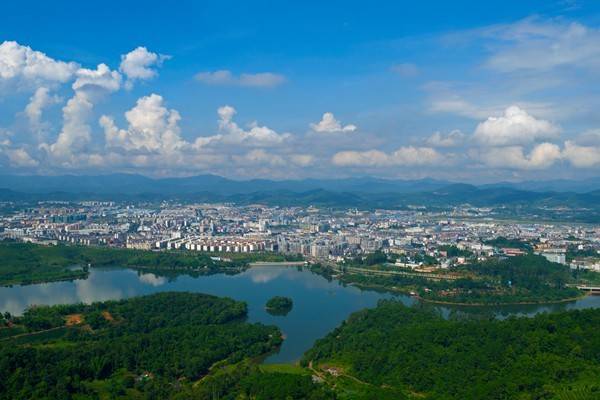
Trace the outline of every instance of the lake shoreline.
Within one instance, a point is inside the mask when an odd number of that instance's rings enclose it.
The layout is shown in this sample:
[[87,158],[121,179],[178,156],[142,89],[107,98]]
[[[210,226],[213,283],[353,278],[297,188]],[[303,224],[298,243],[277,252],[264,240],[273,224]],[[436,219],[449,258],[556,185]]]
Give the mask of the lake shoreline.
[[347,285],[366,290],[380,290],[386,292],[407,295],[413,298],[427,303],[452,306],[461,306],[484,307],[507,306],[530,305],[537,305],[539,306],[557,304],[573,302],[585,298],[592,294],[583,292],[580,296],[548,301],[537,301],[515,302],[487,303],[475,303],[455,302],[439,300],[429,299],[416,295],[411,295],[409,290],[405,290],[397,288],[391,288],[380,285],[372,285],[353,283],[351,282]]

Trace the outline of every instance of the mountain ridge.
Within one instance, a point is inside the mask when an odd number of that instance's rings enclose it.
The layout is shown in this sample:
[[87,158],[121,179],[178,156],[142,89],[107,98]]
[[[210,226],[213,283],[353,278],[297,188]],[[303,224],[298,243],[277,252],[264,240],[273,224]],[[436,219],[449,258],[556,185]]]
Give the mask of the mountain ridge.
[[156,193],[174,195],[190,194],[207,191],[224,196],[262,191],[288,190],[298,192],[322,189],[332,192],[389,193],[407,193],[432,192],[455,185],[462,190],[483,189],[508,189],[532,192],[564,192],[585,193],[600,189],[600,177],[576,181],[563,180],[510,182],[501,182],[490,184],[472,184],[427,178],[410,180],[406,179],[391,179],[367,177],[332,179],[318,179],[314,178],[282,180],[256,179],[244,180],[236,180],[209,174],[185,177],[151,178],[143,175],[135,174],[83,175],[61,175],[51,176],[29,175],[6,175],[0,175],[0,187],[18,192],[39,194],[56,192],[77,193],[108,193],[131,195],[146,193]]

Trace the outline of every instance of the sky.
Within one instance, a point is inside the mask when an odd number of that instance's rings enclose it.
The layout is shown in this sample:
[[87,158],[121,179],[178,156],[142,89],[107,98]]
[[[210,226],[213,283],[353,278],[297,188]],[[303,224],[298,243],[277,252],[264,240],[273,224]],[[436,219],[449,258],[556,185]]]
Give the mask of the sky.
[[301,2],[251,1],[210,2],[106,1],[101,4],[65,0],[6,2],[0,26],[0,167],[4,173],[36,175],[134,173],[157,177],[214,174],[238,179],[259,178],[282,179],[363,177],[368,176],[404,179],[434,178],[477,183],[545,179],[581,179],[600,175],[600,2],[592,0],[500,1],[305,1]]

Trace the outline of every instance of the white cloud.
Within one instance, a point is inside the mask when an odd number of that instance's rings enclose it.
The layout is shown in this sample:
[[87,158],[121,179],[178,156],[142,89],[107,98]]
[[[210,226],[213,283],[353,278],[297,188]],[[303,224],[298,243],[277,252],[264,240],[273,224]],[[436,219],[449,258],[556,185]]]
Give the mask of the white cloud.
[[254,149],[242,155],[232,155],[232,158],[235,163],[242,166],[259,166],[280,167],[288,165],[291,165],[299,167],[306,167],[314,163],[315,159],[314,156],[307,154],[279,154],[265,151],[264,149]]
[[31,128],[35,131],[40,131],[43,127],[41,119],[43,110],[48,106],[59,103],[61,100],[59,96],[49,94],[50,90],[46,87],[39,87],[30,99],[23,113],[27,116]]
[[386,166],[390,164],[390,156],[382,151],[376,150],[369,150],[367,151],[344,151],[336,153],[332,158],[332,163],[337,166],[347,167],[348,166],[368,166],[375,167]]
[[11,166],[17,168],[27,168],[36,167],[40,164],[37,160],[33,159],[25,149],[21,148],[11,149],[5,151],[8,158]]
[[147,80],[156,77],[159,73],[152,67],[160,67],[164,61],[172,57],[169,56],[155,53],[148,51],[146,47],[142,47],[140,46],[128,53],[121,56],[121,62],[119,70],[127,77],[126,87],[131,88],[134,80]]
[[91,129],[87,122],[91,114],[93,108],[93,104],[84,92],[76,92],[63,108],[63,127],[55,142],[51,144],[43,144],[39,146],[48,152],[54,159],[58,161],[66,167],[73,167],[74,155],[80,153],[91,140]]
[[269,72],[251,74],[247,73],[243,73],[238,76],[233,75],[230,70],[218,70],[213,72],[201,72],[195,75],[196,80],[205,84],[212,85],[237,86],[250,87],[261,87],[266,88],[278,86],[286,81],[285,77],[282,75]]
[[11,145],[11,140],[9,139],[12,134],[11,132],[7,130],[0,127],[0,151],[2,147],[9,146]]
[[121,75],[116,71],[111,71],[109,67],[104,64],[99,64],[95,70],[80,68],[76,73],[77,78],[72,86],[75,93],[63,108],[63,127],[55,142],[51,144],[44,143],[39,146],[48,153],[52,161],[65,168],[77,167],[82,163],[88,163],[99,156],[85,151],[92,138],[92,130],[88,123],[97,100],[107,93],[119,90],[121,82]]
[[332,133],[349,132],[353,132],[357,130],[357,126],[350,124],[342,126],[341,122],[336,119],[333,113],[329,112],[325,112],[323,115],[321,120],[317,123],[311,123],[310,125],[311,129],[315,132],[322,133]]
[[217,143],[242,145],[254,147],[266,147],[277,146],[282,144],[291,138],[291,134],[287,133],[280,134],[273,130],[265,126],[261,126],[254,122],[249,125],[249,129],[245,130],[240,127],[232,120],[237,111],[233,107],[226,105],[218,109],[219,121],[219,130],[220,134],[210,137],[202,137],[196,142],[203,144],[217,144]]
[[219,70],[212,72],[200,72],[195,75],[195,79],[203,83],[211,85],[232,85],[235,81],[235,80],[232,74],[229,70]]
[[333,164],[339,166],[362,166],[375,167],[398,166],[423,166],[440,164],[444,162],[444,157],[434,149],[429,147],[421,147],[407,146],[401,148],[390,154],[378,150],[360,151],[344,151],[336,153],[331,160]]
[[546,169],[562,158],[561,150],[557,145],[550,143],[540,143],[533,148],[530,153],[526,155],[522,146],[491,147],[482,150],[479,156],[482,162],[488,166],[492,167],[514,169],[521,169],[525,170],[534,169]]
[[466,135],[458,130],[454,130],[449,133],[445,135],[439,132],[436,132],[426,139],[425,143],[429,146],[434,147],[456,147],[462,145],[465,139]]
[[93,91],[98,90],[112,92],[119,90],[122,78],[118,71],[111,71],[109,67],[105,64],[99,64],[95,70],[80,68],[76,73],[77,78],[72,86],[73,90],[78,91]]
[[562,156],[569,161],[574,166],[578,168],[591,168],[600,165],[600,146],[582,146],[570,141],[566,141]]
[[257,87],[272,87],[277,86],[285,82],[285,78],[283,75],[267,72],[265,73],[260,73],[250,74],[244,73],[240,75],[239,82],[240,86]]
[[156,94],[152,94],[138,99],[135,107],[125,113],[125,117],[128,123],[127,130],[117,128],[112,118],[105,116],[100,117],[100,125],[104,128],[107,147],[122,148],[126,150],[137,150],[149,152],[156,152],[171,153],[183,146],[184,142],[180,136],[180,129],[178,125],[181,115],[175,110],[169,110],[164,106],[162,97]]
[[5,41],[0,46],[0,78],[5,79],[22,78],[28,80],[58,82],[65,82],[71,79],[78,67],[77,63],[57,61],[51,58],[41,52],[32,50],[30,47],[21,45],[13,41]]
[[262,149],[255,149],[241,156],[235,155],[232,156],[233,159],[237,164],[250,166],[255,165],[267,165],[275,167],[276,166],[282,166],[286,164],[283,158],[277,154],[273,154],[269,153]]
[[308,154],[293,154],[289,156],[289,158],[292,163],[298,166],[302,167],[306,167],[311,165],[314,164],[315,160],[315,156]]
[[531,143],[539,140],[556,138],[560,132],[560,128],[548,121],[535,118],[522,109],[517,106],[512,106],[507,108],[502,116],[498,117],[490,117],[485,121],[479,124],[476,129],[474,135],[474,139],[483,145],[502,146]]
[[502,41],[504,45],[486,62],[489,68],[502,72],[511,72],[521,70],[546,71],[560,67],[569,66],[590,69],[600,67],[600,30],[588,27],[576,22],[568,23],[556,20],[543,21],[530,18],[514,24],[494,27],[488,30],[488,35],[493,36]]

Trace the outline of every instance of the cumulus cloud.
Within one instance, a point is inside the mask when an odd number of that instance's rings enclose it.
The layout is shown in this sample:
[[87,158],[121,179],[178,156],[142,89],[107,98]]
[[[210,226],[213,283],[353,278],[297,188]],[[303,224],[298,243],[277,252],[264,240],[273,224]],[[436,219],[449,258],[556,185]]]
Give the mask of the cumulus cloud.
[[[301,166],[307,165],[313,161],[310,156],[296,153],[288,155],[285,147],[280,147],[288,140],[289,134],[279,134],[269,128],[258,126],[255,122],[247,129],[242,129],[233,121],[236,111],[232,106],[223,106],[218,109],[219,120],[218,133],[212,136],[198,136],[191,143],[181,137],[179,125],[180,115],[176,110],[167,109],[161,96],[154,94],[139,99],[134,107],[125,113],[125,118],[128,123],[127,129],[119,128],[112,117],[104,115],[98,120],[104,130],[107,153],[100,155],[99,162],[128,167],[151,169],[160,166],[167,171],[176,166],[180,172],[204,170],[208,168],[212,171],[250,167],[253,172],[268,173],[275,169],[288,165]],[[247,169],[239,173],[248,173]]]
[[147,80],[156,77],[158,74],[155,67],[160,67],[164,61],[171,58],[170,56],[155,53],[148,51],[146,47],[140,46],[128,53],[121,56],[121,61],[119,69],[127,78],[126,86],[129,90],[131,88],[135,80]]
[[560,128],[548,121],[536,118],[530,115],[524,110],[515,105],[507,108],[502,116],[496,117],[490,117],[485,121],[479,124],[476,129],[474,135],[474,139],[482,145],[502,146],[531,143],[539,140],[556,138],[560,132]]
[[315,132],[322,133],[332,133],[349,132],[353,132],[357,130],[357,126],[350,124],[343,126],[340,121],[336,119],[333,113],[329,112],[325,112],[323,115],[321,120],[317,123],[311,123],[310,125],[311,129]]
[[600,146],[585,146],[579,145],[572,141],[566,141],[563,152],[563,157],[567,160],[574,166],[578,168],[591,168],[600,165]]
[[60,162],[66,167],[72,166],[73,159],[73,155],[83,150],[85,146],[91,139],[91,129],[87,122],[91,114],[93,108],[93,104],[88,98],[84,92],[76,92],[63,108],[63,127],[55,142],[51,144],[42,144],[40,147],[45,150],[55,159]]
[[462,145],[466,137],[467,136],[458,130],[454,130],[449,133],[445,135],[437,131],[424,141],[428,146],[435,147],[456,147]]
[[11,166],[17,168],[29,168],[36,167],[40,164],[37,160],[33,159],[25,149],[21,148],[11,149],[5,151],[8,158]]
[[292,135],[288,133],[279,134],[272,129],[265,126],[260,126],[257,122],[252,122],[247,129],[240,128],[237,123],[232,120],[237,111],[233,107],[226,105],[219,108],[217,111],[219,118],[218,124],[219,128],[219,134],[209,137],[201,137],[196,141],[196,145],[204,146],[208,145],[227,144],[233,144],[254,147],[269,147],[281,145],[290,139]]
[[50,95],[50,90],[46,87],[39,87],[31,97],[24,111],[27,118],[32,129],[37,132],[41,130],[43,126],[41,119],[42,115],[44,109],[51,105],[59,103],[62,99],[58,96],[54,95]]
[[243,73],[236,77],[230,70],[218,70],[216,71],[201,72],[195,75],[196,80],[202,83],[210,85],[236,86],[249,87],[257,87],[268,88],[277,86],[284,83],[286,80],[284,76],[279,74],[269,72],[249,74],[251,73]]
[[39,51],[32,50],[30,47],[21,45],[14,41],[4,41],[0,46],[0,79],[11,79],[22,78],[26,80],[57,82],[66,82],[71,79],[73,75],[79,67],[77,63],[58,61]]
[[73,90],[78,91],[91,91],[98,90],[112,92],[119,90],[122,78],[118,71],[111,70],[107,65],[102,63],[97,66],[96,70],[81,68],[76,72],[76,79],[72,86]]
[[122,148],[128,150],[138,150],[148,152],[172,152],[184,145],[184,141],[180,138],[180,129],[178,125],[181,115],[175,110],[165,108],[162,96],[155,94],[139,98],[133,108],[125,113],[125,117],[128,123],[127,129],[121,129],[117,128],[112,118],[105,115],[100,118],[100,125],[104,128],[106,143],[108,147]]
[[121,75],[116,71],[111,71],[109,67],[104,64],[99,64],[95,70],[80,68],[76,73],[77,78],[72,86],[75,93],[63,108],[63,126],[55,142],[51,144],[44,143],[39,146],[50,155],[50,159],[63,167],[70,168],[78,166],[84,159],[86,163],[99,156],[84,152],[91,139],[92,131],[89,122],[95,104],[102,95],[119,90],[121,82]]
[[546,142],[538,144],[531,150],[529,154],[525,154],[523,146],[516,146],[494,147],[488,148],[481,150],[480,157],[481,161],[488,166],[495,167],[513,169],[546,169],[562,158],[562,154],[558,145]]
[[356,166],[378,167],[397,166],[419,166],[434,165],[443,163],[444,157],[434,149],[429,147],[422,147],[406,146],[400,148],[392,153],[387,153],[378,150],[358,151],[344,151],[336,153],[331,160],[334,165],[345,167]]

